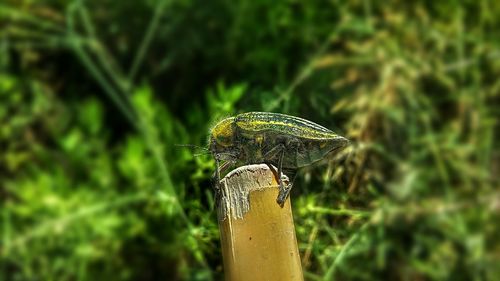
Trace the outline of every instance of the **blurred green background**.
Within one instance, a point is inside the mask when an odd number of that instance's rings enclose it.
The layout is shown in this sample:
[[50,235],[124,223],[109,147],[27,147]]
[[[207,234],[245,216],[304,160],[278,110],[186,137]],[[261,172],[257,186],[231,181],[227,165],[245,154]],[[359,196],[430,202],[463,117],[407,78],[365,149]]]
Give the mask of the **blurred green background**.
[[220,118],[248,111],[268,111],[286,113],[309,119],[351,139],[352,145],[341,154],[300,171],[292,195],[297,234],[306,280],[500,280],[500,159],[499,140],[500,88],[500,2],[492,0],[464,1],[355,0],[351,1],[173,0],[119,1],[3,0],[0,4],[0,280],[221,280],[223,273],[219,237],[210,181],[215,162],[209,157],[174,144],[206,145],[209,128]]

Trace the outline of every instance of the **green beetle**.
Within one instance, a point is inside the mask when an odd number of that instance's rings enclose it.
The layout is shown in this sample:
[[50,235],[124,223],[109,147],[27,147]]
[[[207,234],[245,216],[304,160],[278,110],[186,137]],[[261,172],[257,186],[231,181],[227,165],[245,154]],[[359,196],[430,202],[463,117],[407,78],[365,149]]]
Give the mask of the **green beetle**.
[[[217,193],[221,172],[225,170],[232,165],[243,164],[254,164],[263,163],[277,167],[277,175],[281,176],[283,170],[295,173],[296,169],[309,165],[322,159],[328,154],[345,146],[349,143],[347,139],[322,126],[302,118],[277,113],[263,112],[250,112],[231,117],[222,120],[213,127],[210,134],[209,149],[216,161],[217,168],[214,176]],[[282,207],[290,192],[293,180],[286,187],[280,176],[278,180],[279,186],[279,194],[276,202]]]

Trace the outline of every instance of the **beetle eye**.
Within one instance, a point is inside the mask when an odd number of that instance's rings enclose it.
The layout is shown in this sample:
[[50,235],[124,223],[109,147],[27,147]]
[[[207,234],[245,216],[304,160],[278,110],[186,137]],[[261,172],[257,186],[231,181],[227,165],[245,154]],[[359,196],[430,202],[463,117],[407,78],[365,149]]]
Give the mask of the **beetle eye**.
[[223,145],[229,145],[231,140],[230,137],[223,135],[219,135],[217,138],[217,142]]

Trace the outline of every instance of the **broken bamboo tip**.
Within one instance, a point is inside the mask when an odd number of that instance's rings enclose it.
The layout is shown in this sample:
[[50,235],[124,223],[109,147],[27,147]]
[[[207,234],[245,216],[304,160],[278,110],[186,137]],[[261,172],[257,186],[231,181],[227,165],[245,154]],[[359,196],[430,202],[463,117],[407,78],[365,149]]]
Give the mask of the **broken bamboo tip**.
[[221,199],[218,207],[219,225],[226,280],[236,281],[251,280],[303,280],[303,276],[293,220],[289,197],[281,208],[276,202],[278,194],[278,184],[272,170],[266,164],[243,166],[232,171],[221,180]]

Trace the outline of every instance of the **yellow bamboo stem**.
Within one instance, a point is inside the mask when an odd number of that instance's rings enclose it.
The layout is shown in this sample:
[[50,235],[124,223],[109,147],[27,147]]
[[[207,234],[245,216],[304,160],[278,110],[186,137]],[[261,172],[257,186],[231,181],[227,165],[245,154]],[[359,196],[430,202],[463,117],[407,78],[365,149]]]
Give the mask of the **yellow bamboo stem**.
[[278,191],[278,185],[274,175],[267,165],[249,165],[237,169],[228,174],[221,182],[222,197],[218,208],[219,218],[219,224],[226,280],[236,281],[255,280],[303,280],[303,276],[296,238],[289,198],[282,209],[276,202]]

